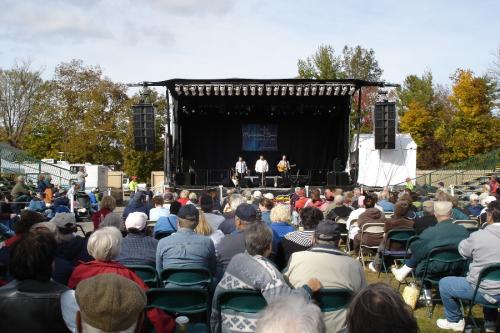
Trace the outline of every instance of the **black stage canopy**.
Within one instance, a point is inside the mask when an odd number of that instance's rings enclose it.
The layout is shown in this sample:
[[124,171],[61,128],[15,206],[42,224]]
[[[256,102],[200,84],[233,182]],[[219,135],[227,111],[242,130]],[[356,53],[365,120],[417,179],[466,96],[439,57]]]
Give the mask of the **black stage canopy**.
[[373,84],[358,80],[303,80],[299,79],[267,80],[235,79],[203,80],[172,79],[165,82],[174,102],[174,160],[178,169],[185,169],[190,166],[197,170],[228,169],[233,167],[238,156],[243,156],[251,170],[259,156],[263,154],[269,163],[272,172],[283,154],[287,155],[291,163],[297,165],[298,170],[333,170],[335,163],[337,170],[344,170],[348,155],[351,103],[351,98],[357,90],[364,86]]

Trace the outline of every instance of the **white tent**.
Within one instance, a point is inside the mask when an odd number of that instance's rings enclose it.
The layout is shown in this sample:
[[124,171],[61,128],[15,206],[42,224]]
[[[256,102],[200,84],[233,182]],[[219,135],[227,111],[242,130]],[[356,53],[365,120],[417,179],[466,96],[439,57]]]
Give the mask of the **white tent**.
[[[379,150],[375,149],[374,134],[361,134],[359,140],[359,166],[357,183],[367,186],[374,186],[379,187],[395,185],[405,182],[407,176],[415,180],[416,174],[416,160],[417,146],[410,134],[396,134],[396,142],[395,149],[389,149]],[[351,153],[355,152],[356,148],[356,136],[354,136],[351,146]],[[347,165],[348,173],[350,164],[348,161]]]

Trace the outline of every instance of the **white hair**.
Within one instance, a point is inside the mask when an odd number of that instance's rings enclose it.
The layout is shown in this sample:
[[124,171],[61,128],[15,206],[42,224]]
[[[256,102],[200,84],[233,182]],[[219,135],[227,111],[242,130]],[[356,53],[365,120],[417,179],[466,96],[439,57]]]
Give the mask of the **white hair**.
[[325,332],[325,325],[323,319],[323,315],[319,307],[312,303],[308,303],[301,297],[295,296],[281,297],[269,304],[265,310],[261,313],[261,317],[257,322],[256,333],[321,333]]
[[191,192],[188,197],[191,202],[196,203],[197,201],[197,194],[195,192]]
[[103,227],[114,227],[120,230],[120,231],[124,231],[125,229],[124,225],[123,220],[120,214],[116,213],[108,213],[103,220],[100,225],[101,229]]
[[273,223],[276,222],[291,222],[290,207],[289,205],[279,204],[272,208],[270,215],[270,218]]
[[97,260],[104,261],[110,261],[115,259],[118,255],[120,253],[122,241],[122,235],[120,231],[115,227],[109,226],[111,227],[103,227],[93,232],[88,241],[87,248],[89,254]]
[[238,194],[232,194],[229,199],[229,203],[231,210],[232,211],[234,212],[240,204],[245,203],[246,201],[244,197]]
[[341,195],[336,195],[334,198],[334,204],[337,205],[341,205],[343,203],[344,199],[345,198]]

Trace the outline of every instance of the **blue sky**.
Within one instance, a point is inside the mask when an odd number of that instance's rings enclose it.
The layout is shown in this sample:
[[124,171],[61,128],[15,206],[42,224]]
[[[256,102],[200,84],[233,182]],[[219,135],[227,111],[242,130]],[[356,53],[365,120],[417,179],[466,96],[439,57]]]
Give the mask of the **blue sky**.
[[458,68],[468,68],[479,74],[485,73],[494,59],[493,53],[500,45],[500,1],[489,0],[473,1],[383,1],[352,1],[192,0],[22,0],[0,0],[0,68],[10,68],[16,60],[30,59],[34,68],[43,68],[45,78],[50,78],[56,64],[76,58],[83,59],[86,65],[101,65],[106,76],[116,81],[131,82],[162,80],[176,77],[195,78],[247,77],[252,78],[287,78],[297,75],[297,59],[311,55],[320,44],[331,44],[339,51],[346,45],[373,48],[384,72],[383,79],[401,84],[407,74],[421,74],[427,69],[432,70],[436,83],[449,84],[449,76]]

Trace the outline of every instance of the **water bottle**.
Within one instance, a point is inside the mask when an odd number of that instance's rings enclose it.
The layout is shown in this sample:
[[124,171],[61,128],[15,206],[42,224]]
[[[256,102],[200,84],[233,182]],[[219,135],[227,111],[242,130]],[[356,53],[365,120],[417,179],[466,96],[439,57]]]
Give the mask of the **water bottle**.
[[187,326],[189,322],[189,318],[185,316],[180,316],[176,318],[177,330],[178,333],[187,333]]

